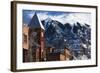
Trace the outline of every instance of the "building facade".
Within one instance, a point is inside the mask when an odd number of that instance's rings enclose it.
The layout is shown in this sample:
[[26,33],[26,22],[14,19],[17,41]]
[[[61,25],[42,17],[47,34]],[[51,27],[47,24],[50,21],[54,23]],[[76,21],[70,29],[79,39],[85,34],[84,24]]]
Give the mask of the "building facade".
[[33,62],[48,61],[61,61],[70,60],[71,56],[71,54],[69,50],[65,48],[64,49],[63,53],[59,52],[55,52],[53,51],[57,48],[51,47],[46,48],[45,46],[46,46],[45,42],[44,33],[45,29],[42,24],[39,18],[36,13],[35,13],[28,25],[23,25],[23,62]]

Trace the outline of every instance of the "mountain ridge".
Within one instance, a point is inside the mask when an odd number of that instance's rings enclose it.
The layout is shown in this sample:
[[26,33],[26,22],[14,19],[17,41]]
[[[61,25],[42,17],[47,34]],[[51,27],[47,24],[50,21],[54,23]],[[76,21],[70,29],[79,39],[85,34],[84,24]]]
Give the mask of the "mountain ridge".
[[79,56],[81,51],[82,50],[85,55],[87,55],[88,58],[90,58],[90,54],[91,50],[90,45],[91,47],[91,29],[90,25],[86,24],[87,23],[83,24],[82,24],[78,22],[74,23],[73,25],[69,23],[63,24],[56,20],[51,20],[53,19],[49,18],[48,19],[41,21],[43,25],[46,30],[45,31],[45,37],[46,45],[50,45],[56,48],[57,49],[63,49],[65,47],[69,48],[73,53],[76,53],[73,55]]

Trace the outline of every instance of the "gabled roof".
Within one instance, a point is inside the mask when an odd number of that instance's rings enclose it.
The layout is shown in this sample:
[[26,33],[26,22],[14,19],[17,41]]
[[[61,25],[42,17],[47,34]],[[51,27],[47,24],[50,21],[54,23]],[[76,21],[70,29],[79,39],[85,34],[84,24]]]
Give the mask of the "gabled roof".
[[44,25],[43,27],[42,23],[36,13],[35,13],[30,22],[28,25],[29,28],[33,29],[38,28],[43,28],[41,29],[45,30]]

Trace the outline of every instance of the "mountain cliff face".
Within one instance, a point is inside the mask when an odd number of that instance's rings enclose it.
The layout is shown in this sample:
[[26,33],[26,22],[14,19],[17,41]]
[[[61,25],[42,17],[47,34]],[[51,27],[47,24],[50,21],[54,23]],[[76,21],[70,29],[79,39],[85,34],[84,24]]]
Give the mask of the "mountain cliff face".
[[56,48],[54,49],[61,49],[61,50],[65,48],[63,47],[65,47],[69,48],[75,58],[78,58],[76,59],[80,58],[80,55],[85,55],[87,59],[91,58],[91,29],[90,25],[83,23],[85,24],[82,24],[78,22],[76,22],[73,24],[68,23],[64,24],[63,24],[58,21],[50,19],[52,18],[48,18],[46,19],[42,21],[41,21],[43,25],[46,30],[45,31],[45,36],[46,46],[52,46]]

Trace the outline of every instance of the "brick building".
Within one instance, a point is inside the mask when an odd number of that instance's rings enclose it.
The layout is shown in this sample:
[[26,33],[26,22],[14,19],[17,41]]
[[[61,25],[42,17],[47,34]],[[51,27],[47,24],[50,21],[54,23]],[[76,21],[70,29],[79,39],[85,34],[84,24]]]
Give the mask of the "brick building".
[[28,62],[26,61],[30,62],[37,61],[41,61],[43,57],[44,42],[44,30],[45,30],[43,26],[36,13],[35,13],[30,22],[28,25],[23,25],[23,62]]
[[72,56],[70,52],[67,48],[66,49],[65,47],[63,52],[53,52],[47,53],[46,57],[47,59],[47,61],[62,61],[69,60],[73,57]]
[[32,62],[47,61],[59,61],[70,60],[71,56],[70,51],[66,48],[65,47],[63,53],[59,52],[55,52],[53,51],[57,48],[50,47],[46,48],[45,45],[44,34],[44,30],[45,30],[40,20],[39,19],[39,18],[36,13],[35,13],[30,22],[28,25],[23,25],[23,62]]

